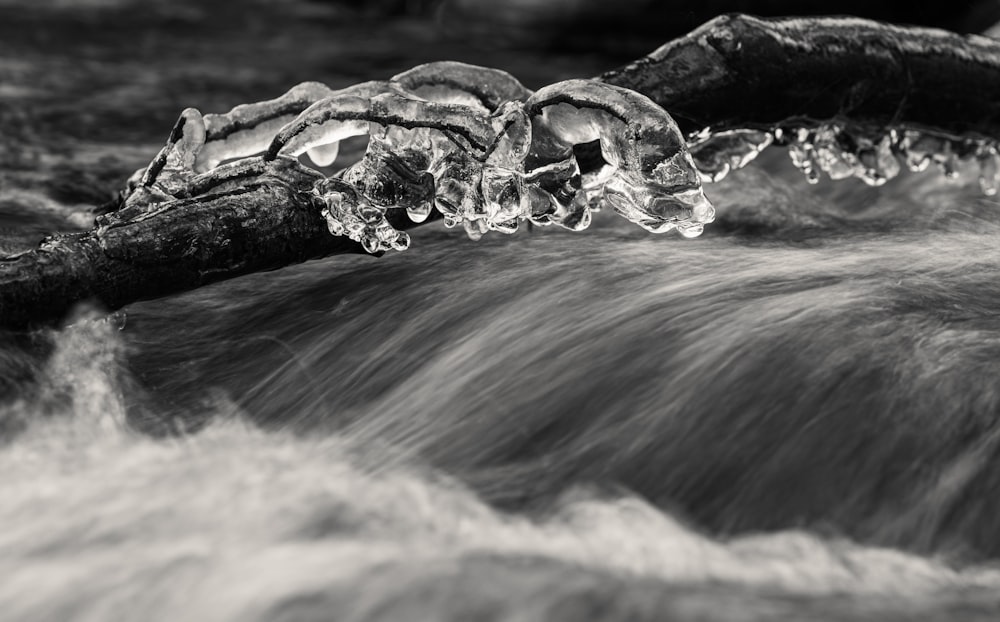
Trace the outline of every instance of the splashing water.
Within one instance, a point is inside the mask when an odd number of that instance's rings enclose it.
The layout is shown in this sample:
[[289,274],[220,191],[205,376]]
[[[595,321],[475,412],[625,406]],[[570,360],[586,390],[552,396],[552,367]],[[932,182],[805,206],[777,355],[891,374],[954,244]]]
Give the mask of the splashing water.
[[[466,244],[456,256],[454,239],[430,225],[423,244],[398,259],[338,258],[212,286],[177,298],[132,306],[126,325],[85,316],[46,337],[54,347],[22,353],[39,371],[6,406],[5,420],[18,419],[1,454],[0,608],[9,619],[329,619],[362,620],[467,619],[470,611],[500,619],[747,619],[992,620],[999,607],[1000,575],[989,494],[998,443],[991,416],[996,348],[996,211],[975,196],[974,182],[955,190],[931,176],[901,172],[899,184],[864,189],[873,208],[858,212],[855,190],[839,184],[822,200],[763,156],[764,169],[742,169],[716,186],[722,232],[753,224],[755,235],[711,234],[696,245],[663,244],[596,214],[597,236],[565,236],[556,231]],[[137,431],[162,425],[190,433],[162,438]]]
[[[45,372],[48,389],[66,392],[65,412],[52,412],[0,453],[2,510],[0,603],[8,619],[195,619],[303,619],[338,611],[338,619],[409,619],[420,614],[460,619],[466,607],[517,619],[580,619],[564,610],[568,603],[616,597],[628,611],[640,606],[651,589],[661,593],[653,612],[683,614],[693,605],[702,609],[735,588],[757,592],[745,619],[763,619],[796,598],[811,602],[818,616],[833,603],[880,615],[904,605],[908,612],[988,603],[1000,585],[1000,569],[974,568],[955,570],[934,561],[887,549],[862,547],[797,531],[719,540],[708,538],[634,496],[604,499],[580,492],[566,494],[544,517],[532,518],[492,510],[454,479],[428,473],[387,448],[359,445],[349,436],[307,437],[257,430],[235,419],[236,405],[221,396],[214,399],[217,421],[194,436],[158,441],[130,432],[124,422],[119,361],[124,346],[112,325],[88,318],[61,332]],[[685,586],[686,597],[671,586]]]

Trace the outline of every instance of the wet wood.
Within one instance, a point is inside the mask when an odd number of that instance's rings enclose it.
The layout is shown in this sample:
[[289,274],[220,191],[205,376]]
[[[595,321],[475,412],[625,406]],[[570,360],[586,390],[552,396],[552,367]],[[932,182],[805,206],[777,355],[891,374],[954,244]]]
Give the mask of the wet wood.
[[[332,255],[366,254],[361,245],[347,238],[331,236],[311,196],[271,180],[235,191],[165,204],[146,216],[81,233],[52,236],[37,249],[0,260],[0,323],[7,328],[23,328],[60,321],[78,302],[89,301],[108,309],[116,309],[136,301],[156,298],[251,273],[277,269],[288,265]],[[414,226],[403,210],[392,209],[386,218],[399,230]]]
[[683,131],[690,133],[704,128],[771,127],[795,116],[824,120],[838,117],[875,125],[906,124],[936,128],[954,134],[973,133],[1000,139],[1000,40],[974,35],[961,35],[937,29],[904,27],[853,18],[806,18],[765,20],[743,15],[722,16],[623,68],[603,74],[600,79],[644,93],[671,113]]

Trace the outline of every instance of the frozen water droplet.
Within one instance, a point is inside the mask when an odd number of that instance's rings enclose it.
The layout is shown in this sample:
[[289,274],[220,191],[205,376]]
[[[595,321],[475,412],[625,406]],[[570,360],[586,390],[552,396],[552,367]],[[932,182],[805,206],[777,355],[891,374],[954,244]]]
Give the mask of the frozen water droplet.
[[408,151],[397,152],[389,150],[382,141],[373,138],[364,157],[361,161],[345,170],[342,175],[344,181],[354,186],[370,202],[381,207],[400,207],[407,208],[416,207],[418,214],[423,205],[431,201],[434,193],[434,180],[432,175],[426,171],[428,164],[427,154]]
[[314,191],[324,205],[321,214],[326,221],[329,231],[336,236],[345,236],[361,244],[368,253],[375,253],[391,249],[402,250],[408,246],[409,241],[408,236],[404,238],[402,232],[396,231],[386,219],[384,210],[368,203],[356,188],[341,180],[332,177],[318,182]]
[[932,162],[937,164],[942,170],[946,177],[953,178],[957,175],[957,157],[954,152],[951,138],[946,136],[927,131],[907,130],[902,133],[897,149],[903,156],[904,161],[909,169],[916,172],[925,170]]
[[718,182],[730,172],[742,168],[754,159],[768,146],[773,142],[774,137],[770,132],[748,129],[741,129],[712,133],[702,134],[698,141],[690,145],[689,149],[703,182]]
[[461,222],[469,238],[474,241],[478,241],[489,230],[485,222],[479,219],[471,220],[466,219]]
[[370,235],[363,235],[359,238],[361,243],[366,252],[373,254],[379,252],[380,248],[380,243],[376,236],[368,234]]
[[708,224],[714,222],[716,214],[714,206],[705,197],[705,200],[701,200],[702,197],[697,197],[692,212],[692,221],[702,224]]
[[333,164],[339,153],[339,141],[324,145],[319,145],[308,150],[307,154],[310,160],[318,167],[327,167]]
[[382,219],[383,212],[376,207],[366,204],[359,204],[357,211],[357,214],[365,224],[369,224],[369,225],[377,223]]
[[581,230],[590,224],[589,208],[586,194],[581,191],[581,175],[575,158],[571,156],[565,160],[537,168],[526,175],[526,180],[530,185],[530,196],[525,207],[532,222],[542,225],[555,224],[574,230]]
[[592,222],[592,215],[589,206],[582,204],[575,204],[573,209],[558,223],[565,228],[575,231],[582,231],[588,228]]
[[873,144],[870,140],[858,141],[862,145],[858,155],[861,166],[858,176],[866,183],[873,186],[879,186],[900,173],[900,165],[893,152],[893,144],[891,135],[887,134]]
[[948,152],[936,155],[934,159],[939,165],[944,176],[949,179],[956,179],[958,176],[958,159],[956,154],[949,149]]
[[839,180],[857,175],[861,166],[856,155],[844,147],[841,143],[843,130],[840,126],[833,124],[827,124],[816,129],[813,150],[816,165],[828,175],[832,180]]
[[801,171],[805,176],[808,183],[815,184],[819,182],[819,174],[815,169],[812,154],[812,149],[810,145],[799,143],[791,143],[788,148],[789,155],[793,165]]
[[515,171],[489,166],[485,166],[482,173],[481,187],[484,203],[484,209],[491,225],[495,223],[507,221],[527,216],[527,198],[524,187],[523,177]]
[[490,117],[491,126],[497,137],[491,152],[486,159],[486,163],[492,166],[514,170],[520,169],[531,145],[531,123],[521,103],[512,101],[504,104]]
[[551,217],[555,209],[551,200],[551,195],[534,184],[528,184],[526,189],[528,198],[528,219],[532,224],[540,226],[547,226],[552,224]]
[[519,223],[519,219],[510,219],[512,220],[494,222],[491,226],[493,230],[497,231],[503,234],[512,234],[517,231]]
[[400,251],[405,250],[409,247],[410,243],[410,236],[405,232],[398,232],[398,234],[394,240],[393,240],[391,245],[394,250]]
[[447,176],[438,180],[436,184],[435,201],[439,211],[448,219],[460,221],[467,205],[473,200],[469,198],[474,192],[470,185],[457,178]]
[[412,205],[405,208],[409,219],[416,223],[423,223],[429,216],[433,207],[431,201],[425,201],[416,205]]
[[686,238],[694,238],[700,236],[704,230],[704,225],[701,223],[681,223],[676,227],[681,235]]
[[977,154],[977,158],[980,169],[979,183],[984,194],[988,196],[995,196],[1000,186],[1000,156],[995,145],[987,144],[982,146]]
[[605,185],[605,198],[615,211],[627,219],[652,232],[665,232],[683,225],[704,224],[713,220],[716,213],[700,187],[681,192],[673,192],[662,186],[631,178],[619,173]]

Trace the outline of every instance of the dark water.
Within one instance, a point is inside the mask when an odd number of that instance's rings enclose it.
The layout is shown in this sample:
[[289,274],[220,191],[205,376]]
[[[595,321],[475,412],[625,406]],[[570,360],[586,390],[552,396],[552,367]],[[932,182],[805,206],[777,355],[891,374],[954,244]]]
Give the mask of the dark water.
[[[58,331],[3,336],[0,468],[0,620],[995,620],[1000,613],[1000,438],[996,381],[1000,365],[1000,204],[980,195],[970,169],[952,182],[933,172],[906,175],[877,190],[852,181],[808,186],[779,151],[709,189],[720,219],[696,241],[648,234],[605,213],[582,235],[545,229],[472,241],[435,225],[416,230],[411,250],[381,258],[337,257],[231,281],[167,299],[136,304],[108,320],[89,310]],[[129,85],[144,95],[132,127],[122,101],[96,91],[83,109],[71,103],[72,82],[16,69],[69,63],[65,50],[45,52],[26,30],[3,47],[6,157],[0,190],[0,223],[6,248],[21,248],[46,231],[85,226],[88,209],[153,154],[179,108],[199,102],[205,112],[278,93],[251,84],[275,82],[266,60],[235,87],[218,84],[218,64],[167,66],[154,76],[124,77],[95,60],[90,69],[121,92]],[[196,83],[178,105],[157,100],[144,80]],[[380,62],[356,73],[378,78],[395,60]],[[288,71],[339,72],[311,61]],[[555,80],[564,69],[535,66]],[[161,105],[168,119],[153,123]]]

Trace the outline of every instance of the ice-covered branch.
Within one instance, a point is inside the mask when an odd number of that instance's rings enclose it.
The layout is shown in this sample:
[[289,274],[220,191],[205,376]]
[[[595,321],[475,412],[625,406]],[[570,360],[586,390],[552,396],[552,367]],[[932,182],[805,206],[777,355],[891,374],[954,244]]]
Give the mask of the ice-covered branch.
[[[936,162],[948,174],[958,158],[977,158],[983,169],[983,189],[990,194],[998,187],[1000,120],[1000,44],[991,40],[845,18],[766,20],[730,15],[715,20],[630,65],[592,80],[569,80],[531,92],[503,71],[448,62],[421,66],[392,78],[334,91],[318,83],[304,83],[276,99],[239,106],[221,115],[185,109],[160,154],[129,180],[118,209],[100,218],[93,232],[49,238],[38,249],[0,260],[0,325],[19,327],[58,319],[77,301],[93,298],[109,308],[190,289],[219,280],[332,254],[405,249],[410,242],[405,230],[437,213],[449,227],[461,225],[473,239],[491,231],[513,233],[522,221],[579,230],[588,226],[591,211],[604,205],[650,231],[697,236],[714,213],[700,186],[744,165],[769,144],[786,145],[794,163],[813,181],[821,170],[833,178],[858,177],[873,185],[884,183],[904,165],[917,170]],[[357,135],[370,137],[364,157],[332,172],[342,139]]]
[[820,18],[758,19],[742,14],[718,17],[685,36],[667,43],[645,57],[601,76],[601,80],[641,92],[670,112],[684,133],[697,136],[690,147],[705,181],[714,181],[746,163],[770,143],[788,146],[793,163],[814,183],[822,170],[835,180],[853,176],[877,186],[895,175],[903,165],[918,171],[935,162],[946,175],[953,175],[957,159],[975,158],[981,166],[983,191],[994,195],[1000,183],[997,141],[1000,137],[1000,41],[982,36],[960,35],[937,29],[894,26],[862,19],[838,17]]

